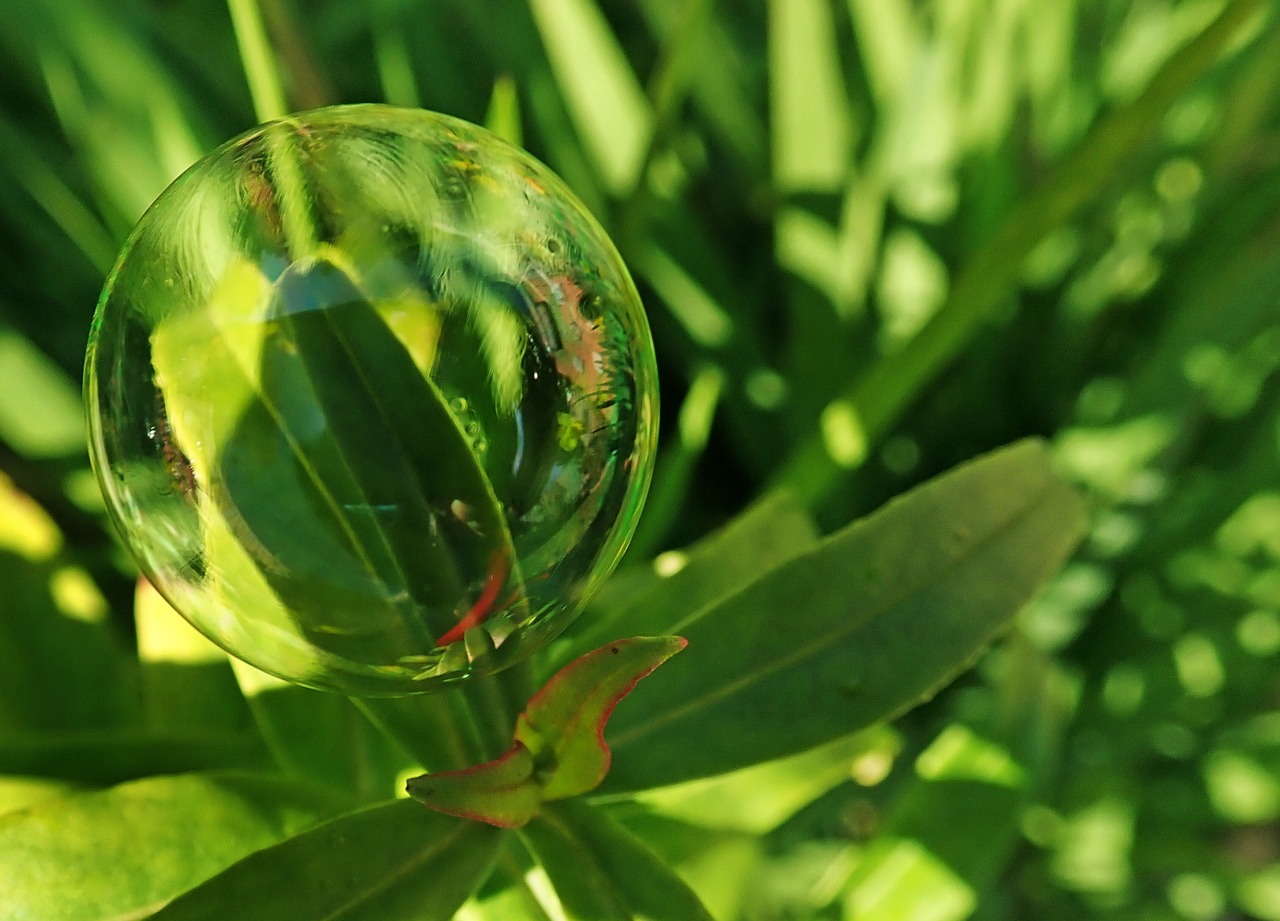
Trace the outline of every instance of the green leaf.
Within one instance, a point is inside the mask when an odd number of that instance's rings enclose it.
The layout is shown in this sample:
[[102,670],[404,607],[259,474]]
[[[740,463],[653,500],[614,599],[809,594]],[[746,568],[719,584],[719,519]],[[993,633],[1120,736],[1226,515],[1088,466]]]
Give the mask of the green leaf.
[[616,642],[582,656],[553,676],[531,701],[517,721],[515,737],[544,769],[543,794],[546,799],[561,799],[594,790],[609,771],[612,754],[604,740],[604,727],[620,700],[634,689],[637,682],[688,645],[681,637],[659,637],[637,637]]
[[608,772],[612,756],[603,736],[605,725],[617,704],[639,681],[686,645],[679,637],[637,638],[615,642],[579,658],[555,674],[529,703],[517,721],[513,746],[500,758],[466,769],[425,775],[408,781],[408,793],[432,809],[506,828],[521,827],[537,814],[541,802],[575,796],[594,789]]
[[406,787],[410,796],[437,812],[482,822],[501,828],[517,828],[526,824],[537,814],[542,801],[542,790],[534,776],[535,762],[526,746],[518,741],[501,758],[459,771],[423,775],[409,780]]
[[649,573],[640,576],[628,571],[606,586],[588,613],[578,621],[568,641],[553,649],[552,663],[563,663],[573,651],[597,648],[622,635],[667,635],[676,632],[673,628],[690,614],[730,595],[769,570],[809,548],[817,541],[817,529],[803,508],[785,491],[764,497],[723,528],[688,549],[662,555]]
[[578,921],[626,921],[642,916],[650,921],[710,921],[711,916],[690,888],[644,844],[597,809],[580,800],[568,800],[544,808],[543,812],[519,833],[551,881],[566,918]]
[[497,829],[432,813],[411,801],[401,800],[338,818],[276,846],[254,853],[213,879],[187,893],[151,917],[155,921],[214,921],[235,917],[239,921],[333,921],[385,921],[407,917],[419,921],[447,921],[488,875],[502,837]]
[[63,782],[34,777],[20,777],[0,776],[0,815],[29,807],[39,803],[60,798],[78,790],[75,786]]
[[101,791],[59,799],[0,817],[0,864],[4,869],[4,915],[11,918],[37,918],[41,921],[99,921],[106,918],[139,917],[252,852],[302,831],[340,806],[334,799],[277,777],[242,774],[207,774],[152,778]]
[[[296,262],[273,286],[249,263],[232,262],[203,313],[166,317],[153,334],[153,356],[174,436],[200,481],[221,486],[199,497],[206,554],[215,560],[209,594],[237,607],[255,607],[263,644],[280,648],[271,630],[301,635],[295,657],[313,647],[357,662],[391,661],[458,638],[492,611],[466,609],[473,587],[501,575],[517,605],[525,604],[507,526],[484,473],[449,408],[351,276],[326,257]],[[283,670],[322,685],[327,675],[319,662],[296,661]],[[427,626],[418,612],[405,614],[406,603],[426,608]],[[311,537],[304,547],[294,539],[300,528]],[[323,611],[325,623],[315,626],[309,614]],[[377,679],[369,679],[371,692],[386,691]],[[317,431],[315,418],[331,422]]]
[[964,670],[1066,557],[1084,531],[1082,500],[1051,471],[1043,444],[1029,440],[988,455],[920,487],[723,600],[690,615],[678,628],[689,638],[689,651],[664,673],[664,681],[645,683],[613,725],[613,748],[630,756],[619,759],[601,792],[635,791],[709,776],[805,750],[897,714],[926,699]]
[[163,731],[144,728],[52,732],[0,734],[0,773],[38,776],[91,784],[112,784],[156,774],[167,774],[198,770],[267,768],[269,761],[260,739],[248,733]]
[[[256,540],[282,557],[286,575],[266,575],[280,597],[296,611],[327,610],[332,623],[307,635],[313,642],[340,655],[363,659],[369,644],[401,642],[406,654],[421,650],[422,637],[397,635],[419,620],[388,607],[386,585],[408,593],[423,610],[434,635],[425,642],[445,644],[462,638],[456,611],[474,580],[484,581],[493,560],[510,561],[514,556],[504,517],[470,446],[442,397],[345,272],[325,260],[293,266],[277,283],[270,317],[275,333],[263,336],[258,404],[248,406],[220,459],[221,471],[251,547]],[[349,568],[358,559],[369,573],[351,573],[351,586],[372,582],[369,590],[335,594],[333,573]],[[315,523],[311,542],[290,552],[299,520]],[[474,531],[443,513],[452,506],[465,508]],[[280,458],[271,476],[263,477],[263,456]],[[313,434],[316,413],[330,422],[319,436]],[[396,508],[394,519],[383,520],[378,509]],[[293,495],[282,488],[293,481],[297,487]],[[280,514],[285,501],[294,515]],[[473,535],[488,535],[482,547]]]
[[652,812],[709,828],[729,830],[758,835],[769,833],[811,802],[848,780],[854,760],[868,755],[884,757],[887,762],[899,744],[894,733],[886,726],[843,737],[810,751],[721,775],[661,789],[642,792],[612,812],[617,817],[626,819],[635,805]]

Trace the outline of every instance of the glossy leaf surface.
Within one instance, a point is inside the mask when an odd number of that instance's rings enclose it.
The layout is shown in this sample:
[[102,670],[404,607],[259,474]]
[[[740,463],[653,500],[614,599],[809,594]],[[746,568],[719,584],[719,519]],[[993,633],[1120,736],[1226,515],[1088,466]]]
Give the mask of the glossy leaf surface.
[[970,664],[1076,545],[1084,525],[1082,501],[1051,470],[1043,444],[1030,440],[996,452],[945,475],[905,495],[736,593],[676,625],[690,641],[690,651],[664,673],[662,682],[646,683],[614,725],[613,744],[620,757],[604,788],[610,792],[645,789],[716,774],[804,750],[897,714],[929,697]]
[[429,812],[414,802],[401,800],[339,818],[281,844],[254,854],[154,914],[154,921],[191,921],[236,918],[242,921],[381,921],[404,918],[419,921],[447,921],[488,873],[502,835],[494,828]]

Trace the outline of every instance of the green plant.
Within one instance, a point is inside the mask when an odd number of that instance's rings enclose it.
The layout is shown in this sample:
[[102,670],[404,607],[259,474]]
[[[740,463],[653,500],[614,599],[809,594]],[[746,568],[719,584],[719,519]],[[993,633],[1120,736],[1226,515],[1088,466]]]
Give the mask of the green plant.
[[[648,791],[726,776],[745,801],[772,799],[777,759],[801,758],[810,773],[788,797],[791,811],[827,790],[851,746],[875,743],[856,734],[928,698],[971,662],[1074,547],[1083,527],[1081,500],[1050,471],[1044,446],[1029,441],[971,463],[900,498],[867,519],[818,542],[798,507],[778,498],[694,548],[679,573],[628,586],[626,604],[605,606],[534,664],[548,682],[500,740],[483,730],[494,725],[492,685],[360,703],[434,773],[409,781],[411,795],[450,817],[430,813],[417,802],[396,801],[345,814],[355,799],[315,788],[314,733],[343,725],[331,699],[282,688],[247,700],[272,733],[277,758],[311,777],[212,772],[140,781],[18,814],[0,828],[0,862],[10,869],[9,902],[33,917],[82,917],[87,898],[98,916],[291,918],[450,918],[466,903],[475,916],[509,917],[511,901],[527,898],[576,918],[708,918],[695,893],[658,854],[678,845],[681,810],[700,806],[696,796],[683,805],[638,809]],[[593,633],[681,632],[689,647],[621,704],[610,726],[613,768],[600,736],[604,722],[626,689],[684,642],[622,639],[577,659]],[[377,791],[405,764],[404,757],[369,739],[361,752],[327,751],[326,760],[356,758]],[[145,836],[148,816],[190,809],[189,844]],[[102,860],[101,854],[124,836],[131,836],[127,859]],[[458,736],[471,736],[488,765],[472,766]],[[781,547],[758,539],[766,533],[798,535]],[[550,881],[551,889],[529,888],[534,867]],[[69,888],[81,893],[75,906],[62,904]]]
[[[334,896],[345,854],[385,868],[450,859],[462,886],[479,853],[497,847],[494,869],[459,917],[541,917],[554,866],[581,865],[584,850],[625,854],[625,882],[656,879],[663,869],[589,824],[602,812],[656,852],[722,921],[862,921],[872,918],[1200,921],[1280,918],[1277,511],[1280,263],[1274,257],[1280,86],[1280,10],[1274,0],[721,0],[432,0],[263,0],[257,44],[252,3],[231,5],[242,26],[188,0],[0,0],[0,458],[0,918],[15,868],[45,874],[40,916],[102,919],[127,878],[136,904],[155,904],[254,853],[277,860],[260,874],[291,906]],[[607,228],[633,273],[653,328],[663,386],[663,442],[647,511],[618,573],[512,694],[514,675],[454,693],[369,707],[267,680],[186,631],[115,545],[87,469],[77,386],[90,306],[141,211],[184,167],[255,122],[264,113],[364,100],[421,106],[483,123],[551,165]],[[925,705],[808,751],[666,787],[692,767],[715,772],[840,732],[770,724],[711,740],[720,719],[641,720],[681,696],[682,670],[720,658],[678,621],[813,549],[815,540],[954,465],[1030,435],[1043,436],[1055,470],[1087,494],[1092,512],[1083,545],[977,663]],[[551,799],[522,830],[501,831],[404,801],[331,826],[317,823],[401,795],[407,778],[493,761],[510,748],[516,716],[540,683],[577,656],[630,635],[678,635],[691,643],[618,705],[607,735],[615,756],[603,785],[579,798]],[[800,592],[862,571],[833,557]],[[871,720],[880,704],[847,686],[832,691]],[[738,645],[728,644],[719,677],[733,674]],[[828,710],[788,694],[807,716]]]

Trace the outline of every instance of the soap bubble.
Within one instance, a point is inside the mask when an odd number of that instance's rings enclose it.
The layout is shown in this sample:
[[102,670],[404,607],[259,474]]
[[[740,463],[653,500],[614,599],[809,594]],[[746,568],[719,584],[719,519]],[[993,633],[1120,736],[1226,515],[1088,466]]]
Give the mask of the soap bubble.
[[180,177],[141,218],[109,279],[95,315],[86,368],[92,458],[113,519],[147,576],[185,618],[225,649],[267,672],[310,686],[367,695],[411,693],[508,666],[560,633],[616,563],[632,534],[652,470],[656,427],[656,372],[648,327],[633,282],[604,232],[558,178],[534,159],[474,125],[430,112],[366,105],[323,109],[264,125],[216,149]]

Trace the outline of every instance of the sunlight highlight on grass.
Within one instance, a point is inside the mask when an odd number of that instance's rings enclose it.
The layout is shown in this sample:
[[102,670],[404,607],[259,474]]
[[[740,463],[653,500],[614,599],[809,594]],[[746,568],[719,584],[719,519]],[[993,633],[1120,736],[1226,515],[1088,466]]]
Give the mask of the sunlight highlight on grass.
[[845,921],[861,921],[872,918],[891,918],[895,921],[957,921],[969,917],[978,904],[976,892],[944,863],[913,840],[882,839],[864,858],[855,875],[856,882],[847,894],[844,904]]
[[582,142],[606,188],[617,197],[634,188],[652,127],[652,113],[640,83],[598,7],[588,0],[531,0],[532,11],[549,58]]

